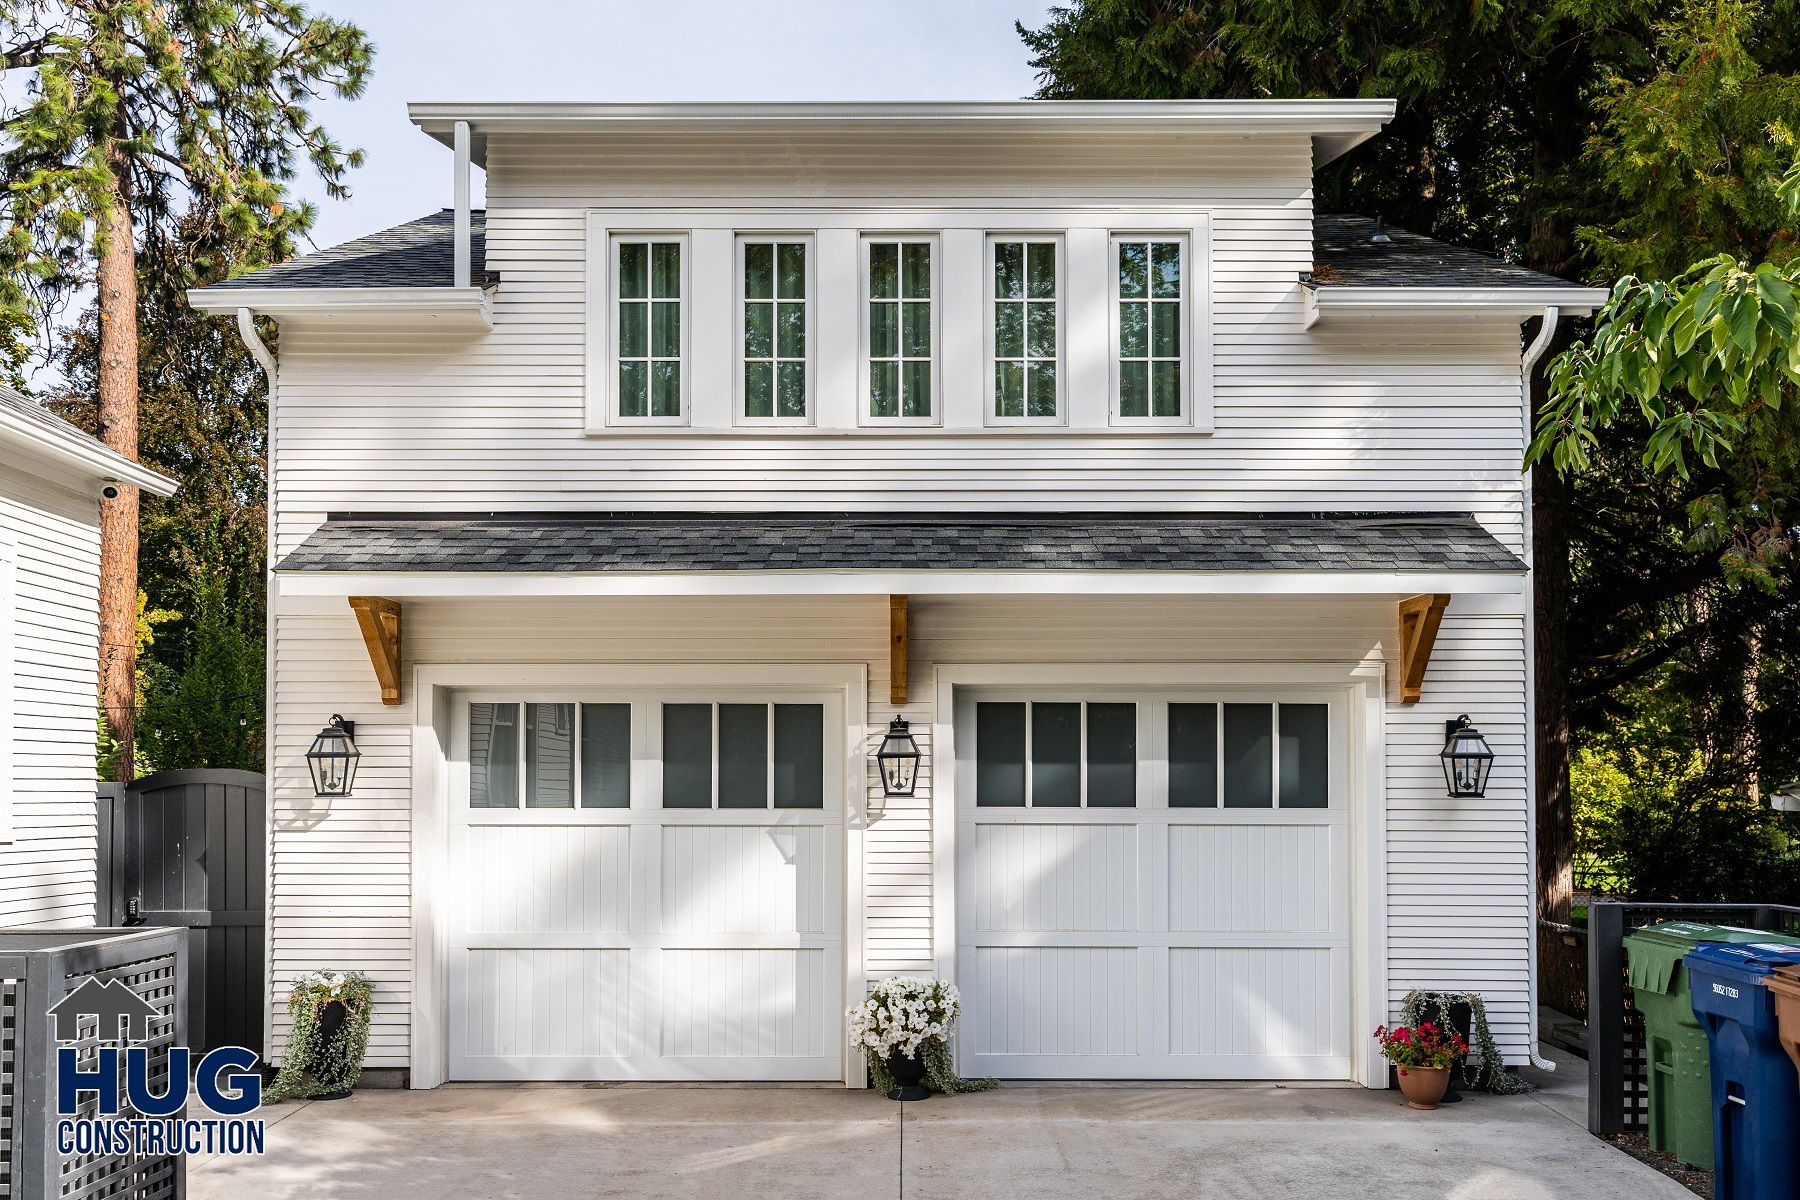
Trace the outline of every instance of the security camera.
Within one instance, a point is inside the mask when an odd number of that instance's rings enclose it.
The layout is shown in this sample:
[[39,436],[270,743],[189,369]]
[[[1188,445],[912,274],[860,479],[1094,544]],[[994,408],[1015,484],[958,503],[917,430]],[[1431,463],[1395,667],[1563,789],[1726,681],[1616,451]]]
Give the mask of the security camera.
[[103,483],[99,490],[99,494],[102,499],[109,500],[117,499],[120,494],[120,489],[118,485],[114,483]]

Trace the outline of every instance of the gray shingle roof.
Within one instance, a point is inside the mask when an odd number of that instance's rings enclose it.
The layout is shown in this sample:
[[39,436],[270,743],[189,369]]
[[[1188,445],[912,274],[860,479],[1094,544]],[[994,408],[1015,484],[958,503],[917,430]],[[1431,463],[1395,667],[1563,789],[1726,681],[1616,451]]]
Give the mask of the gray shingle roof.
[[1320,286],[1425,287],[1570,287],[1579,285],[1473,250],[1442,242],[1386,224],[1387,244],[1370,243],[1378,225],[1373,218],[1348,214],[1316,214],[1314,220],[1314,270],[1312,282]]
[[1055,514],[974,513],[900,517],[871,514],[656,514],[547,514],[510,516],[334,515],[279,564],[281,571],[492,572],[640,572],[885,569],[1018,570],[1430,570],[1520,572],[1524,565],[1467,513],[1175,514]]
[[[422,218],[214,285],[218,289],[432,287],[451,287],[453,280],[453,212],[447,209]],[[478,287],[498,283],[498,277],[485,269],[485,212],[475,209],[471,215],[471,278]]]
[[23,418],[41,428],[48,434],[64,436],[72,435],[83,439],[98,447],[105,448],[104,443],[73,424],[54,414],[25,395],[5,385],[0,385],[0,407]]

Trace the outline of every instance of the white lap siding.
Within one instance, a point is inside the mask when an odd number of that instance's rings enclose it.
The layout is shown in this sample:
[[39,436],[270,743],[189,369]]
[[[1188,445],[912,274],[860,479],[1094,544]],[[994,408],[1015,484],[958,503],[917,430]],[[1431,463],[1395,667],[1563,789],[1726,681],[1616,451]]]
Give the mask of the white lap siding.
[[63,925],[91,925],[94,917],[98,531],[95,500],[0,465],[0,538],[13,556],[14,595],[0,598],[0,618],[12,621],[13,663],[0,665],[12,674],[12,721],[0,736],[12,738],[11,780],[0,780],[9,793],[14,838],[0,844],[0,927],[45,922]]
[[[1470,988],[1486,995],[1501,1045],[1514,1060],[1525,1055],[1529,996],[1529,897],[1524,762],[1523,624],[1517,601],[1464,598],[1451,604],[1420,705],[1401,707],[1389,689],[1386,768],[1390,985],[1395,1002],[1412,985]],[[278,1058],[288,1026],[279,1002],[294,974],[319,966],[367,969],[379,986],[369,1065],[406,1066],[410,996],[410,706],[382,708],[355,621],[343,601],[291,600],[278,604],[271,850],[272,1049]],[[865,957],[869,974],[932,972],[930,670],[934,665],[1045,662],[1303,662],[1353,664],[1384,653],[1393,679],[1394,603],[1387,598],[920,598],[912,601],[913,695],[905,708],[928,756],[916,797],[881,803],[872,776],[870,796],[884,810],[865,838]],[[870,674],[868,750],[894,711],[888,696],[885,598],[410,601],[404,610],[407,663],[768,663],[770,681],[780,683],[782,663],[863,663]],[[1462,711],[1475,716],[1500,757],[1486,800],[1446,800],[1437,761],[1445,719]],[[313,734],[332,711],[354,719],[363,756],[354,797],[313,800],[302,757]]]

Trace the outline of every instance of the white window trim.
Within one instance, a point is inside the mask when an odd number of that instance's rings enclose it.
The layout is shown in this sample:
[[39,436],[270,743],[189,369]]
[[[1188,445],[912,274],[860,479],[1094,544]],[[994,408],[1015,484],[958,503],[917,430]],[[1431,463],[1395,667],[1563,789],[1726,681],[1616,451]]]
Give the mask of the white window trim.
[[[777,231],[750,232],[738,231],[734,239],[733,258],[733,394],[732,424],[753,427],[806,427],[816,423],[818,381],[817,318],[819,304],[816,238],[811,232]],[[803,417],[750,417],[745,412],[745,360],[744,321],[747,299],[744,293],[745,275],[745,246],[751,243],[777,243],[800,244],[805,247],[805,355],[806,409]]]
[[[944,420],[942,323],[945,298],[943,294],[943,251],[940,230],[870,230],[862,233],[858,240],[858,291],[856,305],[858,324],[858,354],[856,388],[858,425],[874,428],[899,427],[940,427]],[[870,361],[869,322],[870,248],[876,242],[923,243],[931,246],[931,366],[932,412],[926,417],[876,417],[870,413],[869,376]]]
[[[983,330],[983,424],[992,427],[1060,427],[1068,424],[1066,279],[1068,273],[1066,239],[1063,233],[1040,231],[1014,232],[989,231],[984,240],[982,290]],[[1053,245],[1056,288],[1052,299],[1056,315],[1056,352],[1054,360],[1056,374],[1055,415],[1048,417],[1002,417],[997,414],[996,343],[995,297],[993,293],[996,245],[1005,241]]]
[[17,790],[15,746],[18,736],[15,686],[18,612],[17,597],[17,545],[4,532],[0,532],[0,842],[9,843],[14,840],[14,800]]
[[[688,230],[617,228],[600,230],[597,245],[601,248],[603,269],[599,274],[603,285],[598,311],[591,314],[592,336],[598,337],[603,348],[603,372],[598,395],[604,396],[603,424],[615,427],[680,427],[690,424],[692,408],[690,393],[693,375],[692,332],[694,309],[691,238]],[[676,242],[681,248],[680,294],[681,316],[680,415],[673,417],[628,417],[620,414],[618,379],[619,354],[615,325],[618,301],[618,250],[622,241]],[[596,394],[590,377],[589,396]],[[589,422],[594,418],[590,406]]]

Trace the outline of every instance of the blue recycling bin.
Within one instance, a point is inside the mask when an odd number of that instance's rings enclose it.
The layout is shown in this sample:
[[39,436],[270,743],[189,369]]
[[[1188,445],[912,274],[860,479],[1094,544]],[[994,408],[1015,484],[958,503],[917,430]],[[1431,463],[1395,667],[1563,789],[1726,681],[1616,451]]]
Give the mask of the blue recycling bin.
[[1762,981],[1778,967],[1800,963],[1800,946],[1758,942],[1741,944],[1704,943],[1684,957],[1695,1014],[1708,1034],[1714,1131],[1714,1200],[1800,1200],[1800,1080],[1780,1041],[1772,994]]

